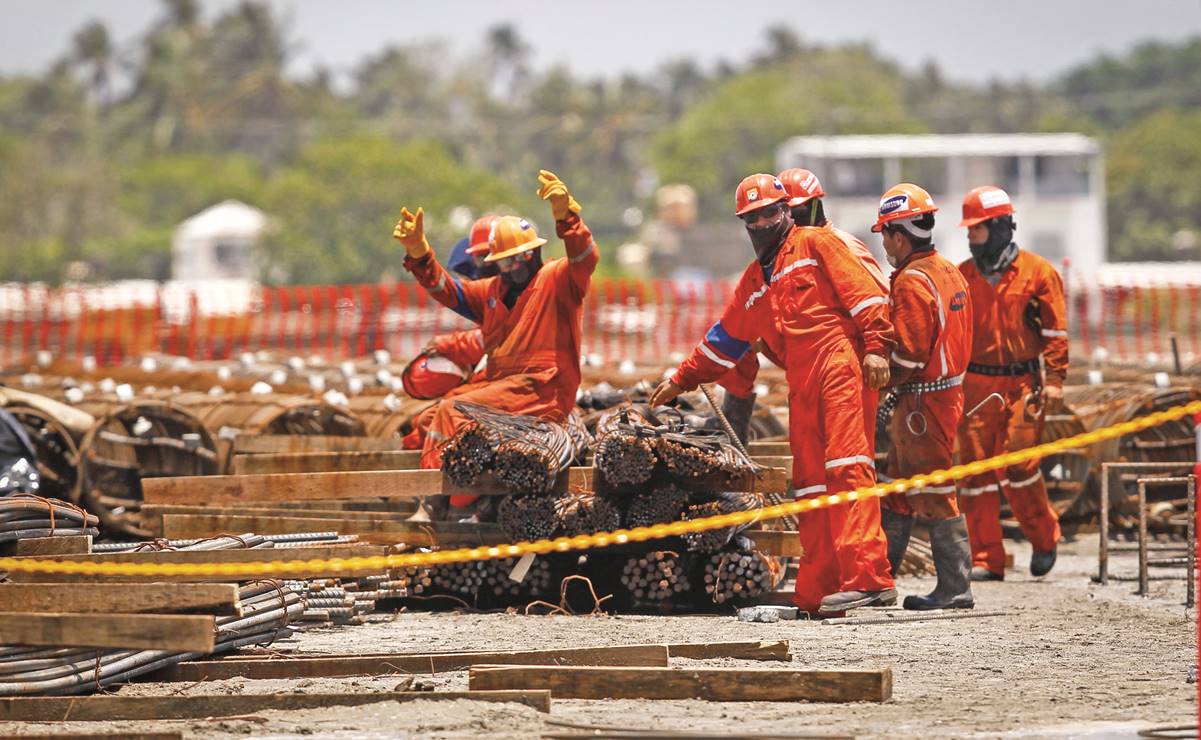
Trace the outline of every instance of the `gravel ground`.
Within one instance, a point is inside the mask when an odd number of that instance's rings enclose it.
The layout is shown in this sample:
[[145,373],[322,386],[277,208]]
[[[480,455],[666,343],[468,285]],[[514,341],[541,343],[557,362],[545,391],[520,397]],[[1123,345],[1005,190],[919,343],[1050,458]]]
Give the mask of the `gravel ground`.
[[[1154,582],[1152,598],[1135,597],[1132,583],[1091,584],[1088,576],[1095,571],[1095,537],[1061,546],[1061,561],[1049,578],[1033,579],[1027,572],[1029,549],[1010,542],[1017,564],[1004,583],[976,584],[977,609],[1004,611],[1003,616],[887,625],[832,626],[812,622],[740,623],[731,617],[583,617],[412,613],[377,616],[366,626],[315,630],[276,645],[278,650],[312,653],[543,648],[648,643],[789,639],[797,668],[892,667],[894,698],[881,704],[723,703],[697,701],[553,700],[550,716],[521,706],[466,702],[422,702],[290,712],[267,711],[245,718],[161,722],[55,723],[52,731],[129,732],[135,730],[182,730],[186,737],[208,738],[233,736],[375,738],[539,737],[542,733],[571,731],[551,722],[648,730],[691,730],[745,736],[773,733],[881,737],[1135,737],[1139,728],[1197,723],[1197,687],[1186,682],[1187,671],[1197,660],[1195,612],[1184,609],[1184,582]],[[143,683],[122,688],[120,695],[358,691],[385,691],[397,688],[402,676],[278,681],[233,679],[194,685]],[[440,690],[467,689],[465,671],[419,678]],[[675,665],[763,668],[782,664],[727,660],[698,662],[673,659]],[[0,723],[0,734],[50,732],[51,725]],[[901,593],[926,592],[933,579],[902,579]],[[1112,572],[1132,572],[1133,558],[1115,561]]]

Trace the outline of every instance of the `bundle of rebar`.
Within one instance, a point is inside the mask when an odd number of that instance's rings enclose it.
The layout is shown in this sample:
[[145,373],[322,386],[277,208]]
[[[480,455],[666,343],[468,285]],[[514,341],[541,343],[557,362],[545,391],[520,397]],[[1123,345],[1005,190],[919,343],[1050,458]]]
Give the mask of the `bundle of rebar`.
[[684,559],[680,554],[672,551],[652,551],[630,557],[623,568],[621,582],[636,601],[659,601],[671,599],[676,595],[691,589]]
[[589,492],[569,493],[555,500],[559,534],[565,536],[572,536],[613,531],[621,526],[621,511],[615,503],[606,497]]
[[492,468],[497,481],[513,492],[524,493],[545,493],[551,490],[562,472],[587,450],[588,440],[586,432],[579,428],[569,432],[568,425],[554,423],[531,416],[504,413],[473,403],[455,402],[456,409],[471,420],[448,444],[443,453],[443,469],[455,484],[465,487],[475,484],[482,473]]
[[776,558],[749,547],[749,541],[744,541],[738,548],[715,553],[707,559],[702,570],[706,591],[714,603],[720,604],[755,597],[776,587],[782,576],[781,568]]
[[505,497],[499,504],[497,518],[497,522],[506,536],[516,541],[531,541],[553,537],[559,526],[559,521],[556,505],[556,500],[552,497],[540,495],[511,495]]
[[26,538],[33,538],[76,535],[98,535],[98,518],[75,505],[61,500],[45,498],[31,494],[19,493],[0,498],[0,542],[8,542]]
[[648,418],[649,409],[626,406],[603,414],[597,426],[594,466],[604,482],[613,487],[623,488],[643,484],[650,480],[658,463],[652,430],[654,426]]
[[634,494],[630,499],[626,515],[627,527],[642,527],[671,522],[679,520],[689,502],[689,493],[675,485],[670,483],[648,491],[644,491]]
[[[726,492],[715,495],[708,500],[698,501],[687,506],[683,514],[684,520],[693,520],[759,508],[763,505],[761,497],[757,494],[740,492]],[[749,527],[750,523],[683,534],[689,552],[712,552],[722,549],[740,532]]]

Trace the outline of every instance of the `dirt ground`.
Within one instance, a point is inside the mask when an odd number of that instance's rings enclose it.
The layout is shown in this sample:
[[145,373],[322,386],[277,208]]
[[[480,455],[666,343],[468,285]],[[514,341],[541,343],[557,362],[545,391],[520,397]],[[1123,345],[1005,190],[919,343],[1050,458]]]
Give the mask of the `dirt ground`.
[[[1029,547],[1008,542],[1017,560],[1005,583],[976,584],[977,609],[1004,611],[1004,616],[886,625],[833,626],[813,622],[739,623],[732,617],[532,617],[498,614],[426,614],[376,615],[368,626],[315,630],[276,644],[279,650],[319,653],[572,647],[615,644],[790,639],[796,667],[892,667],[894,698],[882,704],[722,703],[697,701],[553,700],[549,716],[521,706],[470,702],[419,702],[292,712],[267,711],[247,718],[123,723],[0,723],[0,733],[182,730],[185,737],[522,738],[574,731],[557,723],[630,729],[711,732],[737,737],[770,734],[872,737],[1040,738],[1047,737],[1127,738],[1148,727],[1197,723],[1197,687],[1185,678],[1197,659],[1195,611],[1184,609],[1184,581],[1153,582],[1153,598],[1134,597],[1134,583],[1091,584],[1096,565],[1096,535],[1061,546],[1060,562],[1050,578],[1034,579],[1027,574]],[[400,676],[288,681],[227,680],[194,685],[143,683],[121,688],[120,695],[352,691],[383,691],[396,689]],[[465,671],[420,678],[440,690],[467,689]],[[933,580],[902,579],[901,593],[927,592]],[[771,667],[783,664],[725,660],[703,662],[705,666]],[[1122,554],[1111,566],[1111,573],[1133,573],[1134,557]],[[699,663],[672,659],[675,665]]]

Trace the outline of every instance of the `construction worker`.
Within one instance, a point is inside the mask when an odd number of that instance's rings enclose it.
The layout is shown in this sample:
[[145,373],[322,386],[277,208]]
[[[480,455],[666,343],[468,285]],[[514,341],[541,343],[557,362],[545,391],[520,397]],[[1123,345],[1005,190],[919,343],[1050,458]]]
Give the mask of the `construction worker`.
[[473,280],[496,275],[498,272],[494,264],[484,262],[488,252],[489,236],[493,225],[499,216],[489,214],[476,219],[468,235],[455,244],[446,265],[448,269],[468,279]]
[[[973,344],[964,384],[966,416],[959,431],[962,463],[1028,448],[1040,442],[1044,411],[1057,411],[1063,402],[1062,385],[1068,369],[1068,348],[1064,291],[1061,277],[1048,260],[1018,247],[1014,240],[1014,209],[1008,194],[998,187],[986,186],[972,189],[964,199],[961,226],[967,227],[972,258],[958,265],[968,284],[973,314]],[[1050,505],[1037,459],[1004,469],[970,477],[961,482],[959,496],[968,524],[973,559],[972,580],[1003,580],[1005,560],[999,516],[1001,494],[1005,496],[1033,550],[1029,571],[1037,577],[1048,573],[1055,563],[1060,529],[1056,512]]]
[[[745,178],[736,190],[736,214],[744,221],[756,257],[746,269],[722,315],[688,359],[652,394],[651,405],[660,405],[703,382],[712,382],[734,368],[759,337],[771,353],[783,361],[790,390],[790,443],[793,454],[793,484],[797,497],[845,491],[875,483],[874,464],[864,425],[863,385],[880,388],[889,380],[887,355],[893,341],[885,294],[842,243],[819,229],[794,228],[787,204],[788,196],[780,179],[764,173]],[[804,554],[799,561],[795,602],[805,612],[831,614],[859,607],[895,603],[896,594],[888,564],[877,499],[870,498],[817,509],[804,515],[797,524]]]
[[[801,168],[789,168],[780,172],[778,176],[789,198],[788,204],[794,225],[801,228],[820,228],[844,244],[883,291],[887,292],[888,282],[875,258],[863,242],[852,235],[835,227],[825,215],[822,199],[826,194],[817,176],[811,171]],[[758,353],[764,352],[772,362],[782,367],[782,362],[759,343],[754,352],[748,352],[735,368],[718,382],[727,390],[722,409],[736,431],[745,442],[743,430],[748,426],[755,399],[753,386],[759,367]],[[869,443],[874,450],[874,429],[878,392],[866,384],[864,390],[865,421]]]
[[[927,190],[905,182],[884,192],[873,231],[880,233],[889,264],[893,266],[890,295],[891,317],[897,340],[890,356],[890,374],[892,415],[887,473],[892,479],[906,478],[952,467],[957,430],[963,413],[963,381],[971,349],[971,311],[965,279],[954,264],[937,253],[932,237],[937,207]],[[954,483],[928,485],[884,498],[880,517],[888,540],[888,557],[894,576],[907,548],[915,515],[927,523],[938,585],[928,596],[906,596],[903,607],[918,610],[974,607],[970,586],[971,557],[966,522],[957,505]]]
[[[421,467],[439,468],[444,446],[468,420],[453,405],[458,399],[509,412],[563,422],[573,407],[580,380],[580,350],[583,302],[600,255],[588,227],[579,216],[581,208],[566,186],[555,174],[544,170],[539,174],[539,196],[550,204],[559,236],[564,240],[567,257],[543,263],[541,248],[546,242],[527,220],[514,216],[500,217],[492,227],[486,263],[497,265],[500,275],[473,281],[463,281],[446,271],[438,262],[423,234],[423,211],[403,209],[393,234],[406,248],[405,266],[436,301],[480,325],[488,361],[483,380],[464,386],[437,405],[422,452]],[[466,505],[475,497],[462,497],[453,505]]]

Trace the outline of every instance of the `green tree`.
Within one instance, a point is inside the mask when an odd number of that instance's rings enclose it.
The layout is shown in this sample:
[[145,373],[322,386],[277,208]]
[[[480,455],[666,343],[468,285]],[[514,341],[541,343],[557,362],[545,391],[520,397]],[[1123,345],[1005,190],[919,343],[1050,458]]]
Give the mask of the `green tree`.
[[1107,175],[1110,260],[1149,260],[1195,258],[1196,253],[1183,255],[1173,248],[1174,236],[1182,232],[1191,232],[1194,240],[1201,236],[1201,111],[1164,110],[1150,115],[1115,136],[1110,144]]

